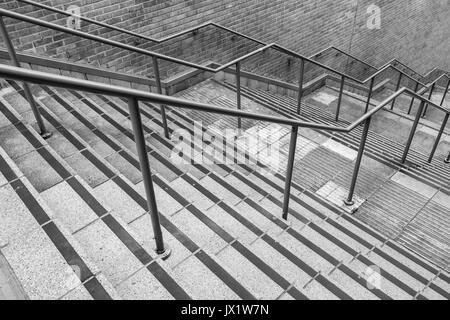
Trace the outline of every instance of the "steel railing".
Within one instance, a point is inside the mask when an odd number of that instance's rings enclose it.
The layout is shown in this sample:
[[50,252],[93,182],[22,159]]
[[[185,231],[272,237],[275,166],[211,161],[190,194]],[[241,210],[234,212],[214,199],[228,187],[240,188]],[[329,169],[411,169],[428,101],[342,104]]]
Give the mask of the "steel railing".
[[167,254],[164,243],[153,185],[142,124],[139,106],[139,101],[148,101],[158,104],[171,106],[176,108],[189,109],[236,117],[281,124],[291,126],[291,134],[284,194],[283,213],[283,218],[287,220],[289,208],[290,191],[295,158],[298,129],[301,127],[336,132],[350,132],[364,122],[364,126],[348,196],[344,202],[348,205],[354,205],[353,199],[358,176],[372,117],[396,98],[404,93],[422,101],[419,109],[405,149],[403,157],[406,158],[419,121],[422,109],[425,103],[444,111],[448,115],[449,111],[439,106],[431,101],[406,88],[402,88],[377,106],[346,127],[332,126],[267,115],[261,115],[239,110],[217,107],[212,105],[189,101],[159,94],[151,93],[134,89],[111,85],[31,70],[14,66],[0,65],[0,77],[27,83],[41,84],[69,89],[122,97],[128,99],[129,112],[142,172],[147,200],[156,242],[156,250],[158,254]]
[[[450,85],[450,77],[444,74],[430,84],[426,84],[416,79],[394,66],[395,62],[399,63],[411,70],[413,70],[395,59],[391,60],[381,68],[377,68],[362,60],[344,51],[333,46],[328,47],[309,57],[304,56],[276,44],[267,44],[255,38],[246,35],[212,22],[207,22],[172,35],[159,39],[150,37],[122,28],[82,16],[75,16],[83,21],[107,28],[152,42],[161,43],[200,29],[207,26],[213,26],[231,33],[237,36],[247,39],[264,46],[265,47],[256,50],[231,62],[214,69],[179,59],[170,61],[172,62],[209,72],[217,73],[235,64],[236,72],[237,94],[237,106],[239,110],[241,104],[240,89],[240,70],[241,62],[246,59],[270,48],[277,50],[296,58],[300,59],[298,102],[298,112],[301,112],[301,103],[303,95],[303,75],[305,68],[305,61],[340,76],[340,84],[338,104],[336,110],[335,120],[339,121],[340,113],[345,82],[349,80],[362,85],[369,83],[368,97],[366,102],[365,113],[369,109],[370,103],[374,88],[375,78],[387,70],[392,69],[399,73],[395,91],[400,90],[402,79],[406,78],[416,83],[414,91],[423,94],[429,92],[428,99],[431,100],[435,85],[439,80],[445,77],[449,80],[440,105],[442,106]],[[363,64],[377,71],[364,80],[360,80],[336,69],[325,65],[314,60],[314,57],[322,54],[330,49],[334,49]],[[16,0],[16,1],[34,6],[57,13],[69,16],[74,16],[71,13],[54,7],[42,4],[29,0]],[[414,103],[413,97],[407,114],[411,113]],[[426,103],[422,116],[425,117],[428,109],[428,105]],[[164,110],[162,110],[163,123],[166,123]],[[157,59],[154,58],[153,66],[157,66]],[[393,100],[391,106],[391,110],[394,108],[395,100]],[[152,56],[163,59],[162,55],[158,57],[154,55]],[[242,122],[238,118],[238,126]],[[165,126],[166,137],[168,137],[167,131]],[[163,92],[159,86],[158,91]],[[157,68],[155,73],[159,73]]]
[[[313,60],[276,44],[265,44],[261,41],[216,24],[212,22],[206,23],[201,26],[212,25],[237,35],[256,42],[264,46],[232,61],[220,66],[216,68],[211,68],[200,65],[140,48],[68,28],[37,19],[25,16],[8,10],[0,9],[0,21],[5,16],[45,27],[102,43],[145,55],[151,56],[154,70],[157,90],[158,93],[162,93],[161,79],[159,74],[158,59],[164,60],[205,71],[217,73],[235,64],[236,71],[237,99],[237,109],[241,110],[241,92],[240,73],[242,61],[260,53],[270,48],[276,49],[289,55],[300,59],[298,102],[298,114],[301,110],[301,102],[303,94],[303,82],[305,62],[311,63],[330,72],[339,74],[341,77],[341,82],[338,103],[336,110],[336,120],[338,122],[345,81],[348,80],[364,84],[370,81],[369,93],[365,109],[365,114],[369,109],[370,102],[374,85],[375,79],[378,75],[391,68],[399,72],[399,77],[396,88],[396,92],[400,89],[402,76],[404,76],[416,82],[415,93],[420,85],[424,86],[423,91],[418,93],[422,94],[430,89],[430,93],[427,100],[431,100],[432,94],[436,84],[441,78],[449,76],[443,75],[437,79],[429,86],[419,82],[399,69],[389,63],[370,76],[365,80],[361,81]],[[133,32],[80,16],[80,19],[135,36],[158,42],[163,42],[183,34],[197,30],[200,26],[186,30],[182,32],[159,40],[143,36]],[[4,24],[0,23],[2,34],[6,41],[8,50],[10,51],[11,58],[16,66],[18,62]],[[19,1],[30,4],[49,10],[63,14],[70,15],[69,13],[58,9],[40,4],[27,0],[17,0]],[[34,103],[30,101],[38,123],[44,136],[50,135],[45,129],[36,109],[33,105]],[[162,104],[161,111],[163,125],[166,138],[170,138],[167,125],[164,106]],[[440,139],[448,120],[445,116],[438,138]],[[447,92],[450,85],[450,77],[440,105],[442,107]],[[422,116],[424,116],[430,103],[426,103],[422,109]],[[437,146],[435,145],[429,158],[430,163],[434,156]],[[411,105],[408,111],[409,115],[412,110],[412,106],[415,98],[413,96],[411,100]],[[393,109],[396,99],[394,98],[391,103],[391,109]],[[241,128],[241,119],[238,117],[238,127]],[[370,65],[350,55],[349,56],[360,61],[368,66]],[[343,50],[337,50],[343,53]],[[25,86],[25,90],[29,91]]]
[[[348,196],[344,202],[348,205],[352,205],[357,180],[372,117],[377,112],[395,101],[400,96],[405,94],[421,102],[417,113],[401,161],[405,162],[421,117],[426,107],[431,106],[445,113],[444,121],[430,156],[430,162],[433,157],[442,136],[449,114],[448,110],[416,92],[406,88],[400,88],[388,98],[377,106],[369,111],[370,98],[376,76],[389,68],[399,71],[402,76],[402,71],[392,66],[385,66],[365,80],[361,81],[292,51],[275,44],[266,45],[258,42],[265,46],[216,68],[210,68],[122,43],[68,28],[6,10],[0,8],[0,29],[12,61],[16,67],[1,66],[0,73],[4,77],[25,82],[24,91],[30,91],[26,82],[38,83],[104,94],[117,95],[128,98],[129,102],[130,116],[135,137],[142,171],[148,204],[152,220],[156,242],[157,253],[165,252],[150,172],[143,136],[139,110],[139,101],[149,101],[160,104],[162,109],[163,124],[166,137],[169,138],[167,124],[165,117],[164,106],[169,105],[175,107],[186,108],[232,116],[238,118],[238,126],[241,126],[241,118],[245,118],[292,126],[286,176],[283,209],[283,217],[287,219],[289,206],[290,192],[295,156],[298,128],[302,127],[335,132],[350,132],[364,122],[364,126]],[[298,113],[300,113],[303,88],[304,67],[306,62],[311,63],[341,76],[340,103],[342,99],[343,86],[346,80],[362,83],[371,82],[365,114],[347,127],[329,126],[283,118],[249,113],[241,110],[240,77],[241,61],[268,49],[273,48],[300,59],[298,105]],[[113,46],[150,56],[153,60],[158,95],[126,88],[79,80],[40,72],[21,69],[16,53],[3,22],[4,16],[34,24]],[[158,59],[165,60],[209,72],[218,72],[234,65],[236,69],[237,91],[237,110],[220,108],[214,106],[177,99],[162,95],[161,80],[158,71]],[[33,97],[30,93],[27,98],[39,123],[40,115]],[[40,132],[49,135],[44,127]],[[339,119],[339,115],[338,111],[335,119]],[[402,81],[398,81],[399,88]],[[229,30],[221,26],[217,27]]]

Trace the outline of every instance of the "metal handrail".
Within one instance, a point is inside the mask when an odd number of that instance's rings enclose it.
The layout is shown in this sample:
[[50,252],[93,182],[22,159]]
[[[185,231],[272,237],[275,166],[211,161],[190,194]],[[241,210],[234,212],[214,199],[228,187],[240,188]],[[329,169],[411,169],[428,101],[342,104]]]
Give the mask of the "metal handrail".
[[[312,63],[331,72],[340,74],[342,78],[341,83],[339,104],[337,108],[336,119],[338,122],[341,101],[344,88],[345,79],[351,80],[363,84],[370,80],[370,85],[368,99],[366,104],[365,113],[367,113],[369,108],[375,77],[390,67],[399,72],[399,77],[397,85],[397,92],[400,88],[402,75],[412,80],[416,81],[418,87],[419,82],[392,65],[387,65],[363,81],[354,78],[347,75],[286,48],[275,44],[269,44],[215,69],[206,67],[196,64],[143,49],[93,35],[61,26],[6,10],[0,8],[0,17],[5,16],[35,24],[59,31],[71,34],[135,52],[151,56],[153,59],[153,63],[157,85],[158,93],[162,93],[162,89],[159,74],[158,59],[160,59],[215,73],[225,69],[234,64],[236,65],[236,76],[239,87],[237,91],[237,99],[238,109],[241,109],[240,88],[240,63],[244,60],[252,56],[260,53],[270,48],[278,49],[283,52],[301,59],[301,65],[300,80],[303,81],[304,65],[305,61]],[[205,26],[209,24],[262,44],[262,42],[250,37],[236,32],[230,29],[211,22],[203,25]],[[422,115],[425,116],[428,106],[440,107],[430,101],[435,84],[433,84]],[[164,107],[162,104],[161,111],[163,121],[165,134],[168,139],[169,137]],[[67,15],[68,13],[57,9],[32,2],[28,0],[17,0],[26,2],[29,4],[36,5],[51,10],[57,10]],[[298,104],[299,105],[298,112],[300,112],[301,99],[303,95],[302,88],[303,83],[299,83]],[[162,41],[190,32],[185,30],[181,33],[166,38],[160,41]],[[3,37],[9,38],[2,22],[2,31]],[[395,101],[395,97],[392,101],[391,109],[393,109]],[[139,35],[127,30],[127,33],[139,36]],[[413,94],[410,111],[415,98]],[[38,113],[36,116],[38,123],[40,123]],[[108,24],[101,23],[103,26],[110,27]],[[238,122],[240,128],[241,121],[239,117]],[[11,55],[14,61],[14,58],[15,52]],[[441,105],[442,106],[445,97],[444,95]],[[121,31],[121,28],[113,27]],[[97,23],[95,20],[89,19],[90,20]],[[450,77],[448,83],[450,86]],[[199,29],[195,27],[193,30]],[[12,48],[8,48],[10,52]]]
[[145,101],[172,106],[177,108],[190,109],[230,116],[287,125],[292,127],[288,160],[283,208],[283,218],[287,219],[289,208],[290,192],[296,149],[298,127],[337,132],[350,132],[364,122],[364,127],[348,197],[344,202],[348,205],[354,205],[353,199],[358,176],[368,134],[372,116],[390,103],[394,99],[403,94],[407,94],[421,100],[421,106],[417,114],[416,119],[406,146],[403,159],[406,158],[419,121],[423,105],[428,103],[445,112],[449,115],[450,111],[406,88],[403,88],[386,99],[377,106],[345,128],[312,123],[286,118],[267,115],[262,115],[244,111],[225,108],[210,105],[143,91],[135,89],[89,81],[7,65],[0,64],[0,77],[28,83],[41,84],[69,89],[89,92],[97,94],[103,94],[127,98],[134,135],[144,181],[149,211],[151,217],[156,244],[156,253],[166,256],[168,255],[167,248],[164,243],[153,185],[140,114],[139,101]]
[[[310,62],[327,70],[341,75],[342,79],[339,101],[341,101],[345,79],[365,83],[354,78],[276,44],[269,44],[215,69],[206,67],[200,65],[135,47],[125,44],[61,26],[6,10],[0,9],[0,22],[3,16],[24,21],[99,42],[153,57],[155,76],[159,94],[161,94],[161,80],[159,74],[158,59],[164,60],[211,72],[218,72],[235,64],[236,68],[238,110],[226,109],[204,104],[200,104],[188,101],[126,88],[114,87],[112,91],[110,86],[92,82],[86,88],[86,82],[65,77],[42,73],[37,77],[21,69],[2,69],[3,74],[13,79],[29,82],[50,84],[56,86],[68,86],[73,89],[92,91],[96,93],[100,93],[130,97],[130,110],[135,134],[139,135],[139,126],[141,130],[143,125],[134,123],[139,119],[137,101],[146,100],[161,104],[164,130],[167,138],[169,138],[164,108],[165,104],[182,108],[186,108],[238,117],[238,128],[241,124],[241,118],[245,118],[287,125],[292,127],[285,192],[285,201],[283,207],[283,217],[287,218],[291,182],[295,153],[298,128],[302,127],[335,132],[350,132],[364,122],[364,128],[349,194],[345,203],[349,205],[353,204],[353,197],[360,165],[372,116],[391,102],[392,108],[396,98],[404,93],[415,99],[419,99],[421,103],[401,161],[405,162],[423,110],[430,105],[446,113],[445,124],[448,119],[449,110],[431,101],[431,93],[429,99],[425,98],[418,93],[405,88],[400,89],[401,77],[399,79],[396,92],[370,111],[368,110],[375,77],[388,68],[392,68],[398,71],[402,76],[402,71],[393,66],[386,66],[367,79],[371,84],[365,114],[345,128],[336,126],[326,126],[321,124],[305,122],[289,119],[250,113],[241,110],[240,83],[240,66],[242,61],[269,48],[273,48],[301,59],[301,69],[299,75],[299,104],[298,113],[300,113],[304,68],[304,62]],[[16,66],[20,66],[13,47],[8,45],[9,53]],[[148,186],[147,198],[149,202],[149,208],[153,207],[152,201],[151,186]],[[8,44],[9,38],[3,23],[0,23],[2,34]],[[442,135],[442,131],[437,139],[430,160],[432,158]],[[33,108],[34,100],[32,96],[28,97],[33,109],[40,118],[37,108]],[[141,166],[146,163],[144,155],[140,154]],[[223,29],[234,32],[227,28],[211,23],[209,23]],[[147,169],[142,169],[143,174],[148,175]],[[157,245],[160,249],[163,245],[161,240]],[[145,154],[145,147],[140,151]],[[137,137],[137,144],[141,143]],[[242,35],[248,39],[252,38]],[[338,112],[335,119],[338,119]]]
[[[342,97],[345,81],[349,80],[363,85],[370,82],[369,92],[365,110],[369,109],[371,98],[376,77],[383,72],[390,68],[399,73],[396,91],[400,88],[402,78],[405,77],[416,83],[416,92],[424,94],[430,90],[429,97],[431,99],[435,85],[438,81],[444,77],[448,78],[450,85],[450,77],[444,74],[428,85],[414,78],[392,64],[396,61],[411,70],[413,70],[395,59],[392,60],[379,69],[360,59],[338,48],[331,46],[322,50],[308,58],[284,47],[274,44],[267,44],[255,38],[248,36],[225,27],[213,22],[207,22],[161,39],[157,39],[139,34],[131,31],[79,15],[74,15],[78,18],[84,21],[127,34],[136,37],[157,43],[161,43],[202,28],[211,25],[259,44],[264,45],[264,49],[258,49],[231,62],[214,69],[179,59],[163,55],[156,56],[156,53],[146,50],[151,56],[205,71],[216,73],[221,71],[236,63],[236,68],[238,63],[269,48],[279,49],[285,53],[300,59],[304,65],[304,60],[326,70],[341,76],[340,97]],[[363,80],[359,80],[354,77],[318,62],[312,58],[323,53],[330,49],[334,49],[378,71]],[[28,0],[17,0],[17,1],[38,7],[47,10],[70,16],[75,16],[63,10]],[[336,121],[339,121],[340,104],[343,100],[339,98],[339,104],[336,113]],[[299,106],[302,96],[302,92],[298,92]],[[423,114],[424,118],[428,109],[428,105],[426,105]],[[412,98],[409,110],[411,110],[414,102]],[[442,100],[442,105],[448,90],[447,89]],[[395,99],[392,103],[391,109],[394,109]],[[422,90],[418,91],[419,86],[423,86]],[[241,75],[237,71],[236,78]],[[165,126],[166,137],[168,135],[167,130]],[[165,113],[162,106],[163,116]],[[157,91],[162,91],[159,87]],[[162,122],[166,123],[165,118]],[[303,65],[302,72],[305,69]]]

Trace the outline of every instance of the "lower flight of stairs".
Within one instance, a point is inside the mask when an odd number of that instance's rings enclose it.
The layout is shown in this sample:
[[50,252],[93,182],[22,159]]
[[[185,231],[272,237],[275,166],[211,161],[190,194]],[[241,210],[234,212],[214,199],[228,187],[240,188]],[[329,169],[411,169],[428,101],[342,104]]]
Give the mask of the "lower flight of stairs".
[[[448,194],[449,180],[448,167],[438,156],[430,166],[425,160],[426,156],[412,149],[405,166],[398,160],[404,147],[398,142],[377,132],[371,131],[356,188],[356,199],[361,205],[355,216],[383,233],[386,237],[399,242],[442,267],[447,269],[450,262],[450,254],[449,250],[450,238],[446,228],[450,224],[449,217],[444,214],[450,207]],[[293,180],[310,190],[326,197],[333,202],[343,206],[342,200],[347,196],[361,135],[361,128],[356,128],[352,135],[300,129]],[[259,112],[282,115],[325,124],[346,126],[350,123],[344,120],[339,123],[334,122],[334,116],[315,100],[322,92],[305,97],[306,104],[302,105],[302,116],[296,115],[296,101],[291,98],[262,90],[243,88],[244,100],[244,109],[249,110],[256,109],[255,103],[259,104]],[[230,108],[236,108],[233,98],[235,98],[234,85],[212,81],[207,81],[179,94],[183,97],[193,100],[218,104]],[[349,117],[358,118],[363,108],[346,98],[343,102],[342,111],[342,118]],[[386,116],[382,113],[378,119],[374,119],[372,127],[382,126]],[[287,153],[288,136],[281,144]],[[236,120],[226,119],[230,127]],[[334,96],[327,92],[326,98]],[[398,135],[402,129],[397,125]],[[447,143],[443,143],[444,151]],[[214,122],[206,119],[209,124]],[[381,130],[385,134],[389,133]]]
[[[147,208],[126,102],[120,99],[45,87],[34,87],[45,122],[54,135],[46,142],[35,135],[28,105],[21,95],[20,87],[11,82],[13,90],[0,99],[2,126],[0,130],[0,145],[5,151],[1,157],[10,163],[14,162],[35,191],[33,199],[41,199],[50,220],[38,221],[38,225],[55,225],[57,230],[66,230],[66,237],[83,257],[98,266],[95,277],[106,281],[102,287],[111,291],[108,297],[128,299],[262,299],[448,299],[450,295],[449,277],[445,270],[433,266],[347,215],[339,208],[297,185],[292,192],[289,223],[280,218],[284,181],[281,173],[269,178],[253,168],[243,165],[205,164],[178,166],[170,162],[174,143],[163,138],[159,108],[150,104],[143,105],[142,112],[150,161],[165,240],[173,253],[165,262],[154,255],[152,230]],[[171,110],[168,115],[171,132],[179,127],[192,133],[192,119],[184,113]],[[48,298],[42,294],[30,295],[41,287],[37,281],[24,290],[33,298]],[[27,281],[20,277],[20,263],[16,265],[5,255],[21,282]],[[16,221],[12,230],[21,229],[22,221]],[[376,280],[372,272],[379,269],[381,278]],[[2,250],[12,248],[12,240]],[[54,280],[50,285],[58,285],[60,281]],[[91,298],[98,298],[89,291]]]

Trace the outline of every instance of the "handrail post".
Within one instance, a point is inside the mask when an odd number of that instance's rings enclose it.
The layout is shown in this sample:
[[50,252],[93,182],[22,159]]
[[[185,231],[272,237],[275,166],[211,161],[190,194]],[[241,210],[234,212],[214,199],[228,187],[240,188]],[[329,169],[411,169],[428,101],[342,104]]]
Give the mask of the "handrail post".
[[300,65],[299,82],[298,101],[298,103],[297,114],[300,115],[301,109],[301,104],[303,96],[303,89],[304,73],[305,63],[304,59],[300,59]]
[[423,100],[420,105],[413,124],[410,134],[407,141],[403,155],[401,161],[403,163],[405,163],[410,148],[416,131],[418,125],[424,108],[425,103]]
[[[32,111],[37,123],[38,127],[40,131],[40,135],[45,139],[51,138],[52,133],[47,130],[43,121],[35,100],[27,83],[23,81],[23,88],[26,99],[30,105]],[[0,31],[2,35],[3,39],[11,60],[14,66],[21,67],[20,63],[17,57],[16,51],[8,34],[6,27],[4,23],[3,16],[0,16]]]
[[369,131],[371,120],[372,117],[368,117],[365,121],[361,139],[357,157],[355,164],[354,171],[350,187],[349,194],[346,200],[344,200],[344,204],[348,206],[351,206],[355,204],[354,200],[353,200],[358,176],[359,174],[361,163],[363,157],[367,139]]
[[[238,62],[236,64],[236,85],[237,91],[236,89],[237,95],[237,109],[240,110],[242,109],[241,98],[241,64],[242,63]],[[238,117],[238,129],[241,129],[242,125],[242,122],[241,117]]]
[[150,215],[155,241],[155,250],[158,255],[162,255],[163,259],[167,259],[171,252],[164,244],[160,223],[160,219],[158,211],[152,177],[147,151],[145,139],[142,124],[139,103],[138,99],[135,97],[128,97],[128,104],[130,116],[138,154],[140,162],[140,166],[143,178],[148,207],[148,211]]
[[[436,83],[433,83],[432,88],[431,86],[430,92],[428,97],[429,98],[427,99],[431,101],[432,95],[436,85]],[[425,117],[427,113],[428,109],[428,103],[427,103],[424,108],[422,117]]]
[[449,118],[449,114],[447,113],[446,113],[441,127],[432,149],[431,153],[429,157],[428,162],[431,163],[436,151],[439,144],[442,136],[447,124]]
[[335,121],[339,121],[339,117],[342,100],[343,96],[343,92],[345,83],[345,76],[343,75],[342,74],[341,81],[339,95],[336,111]]
[[[400,73],[399,74],[398,82],[397,83],[395,92],[397,92],[400,88],[401,83],[402,79],[402,75],[404,74]],[[391,110],[393,110],[395,103],[396,99],[395,97],[392,101],[391,108]]]
[[[153,63],[153,67],[155,78],[157,90],[158,94],[163,94],[162,86],[159,67],[158,60],[157,56],[152,56]],[[160,105],[160,109],[163,125],[164,130],[164,134],[167,139],[170,139],[170,136],[167,123],[166,110],[164,105]]]
[[371,79],[371,80],[368,96],[365,108],[365,112],[363,113],[367,113],[369,109],[371,97],[372,95],[375,81],[375,77]]
[[450,151],[447,157],[444,161],[445,163],[450,164]]
[[450,78],[449,78],[447,83],[446,88],[443,94],[442,100],[441,101],[440,106],[444,106],[443,105],[445,101],[446,96],[450,87]]
[[289,150],[287,167],[284,193],[283,210],[283,216],[282,214],[283,219],[287,220],[288,216],[289,206],[290,195],[292,180],[294,163],[295,159],[296,148],[298,132],[298,126],[291,126],[291,133]]
[[[414,104],[415,98],[413,95],[411,101],[408,111],[408,116],[411,112]],[[419,82],[416,82],[416,84],[414,92],[417,93],[417,92],[419,88]]]

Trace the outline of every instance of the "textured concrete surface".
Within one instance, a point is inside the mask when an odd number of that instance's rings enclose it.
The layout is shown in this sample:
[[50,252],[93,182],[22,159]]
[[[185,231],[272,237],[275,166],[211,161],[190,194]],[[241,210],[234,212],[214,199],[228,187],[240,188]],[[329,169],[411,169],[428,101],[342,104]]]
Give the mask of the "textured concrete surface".
[[30,152],[34,150],[34,148],[25,138],[15,127],[10,125],[11,126],[4,127],[0,132],[0,145],[7,153],[12,159],[15,159]]
[[125,300],[173,300],[172,296],[156,279],[145,267],[133,275],[126,279],[116,286],[116,289],[119,295]]
[[190,257],[174,268],[173,273],[175,277],[184,287],[189,288],[190,296],[195,300],[201,299],[224,300],[234,300],[238,299],[238,296],[204,265],[196,257]]
[[331,139],[322,144],[322,146],[352,161],[356,159],[357,155],[357,152],[352,149],[345,146]]
[[83,199],[71,188],[67,182],[64,181],[41,193],[41,195],[46,201],[51,208],[54,215],[52,218],[58,218],[72,233],[84,227],[98,218],[97,216]]
[[68,293],[73,287],[74,283],[74,279],[79,279],[74,277],[74,272],[41,229],[38,229],[12,242],[6,247],[2,251],[5,257],[10,264],[16,275],[30,299],[57,299]]
[[6,185],[0,188],[0,201],[1,205],[0,214],[0,238],[2,238],[2,242],[7,243],[16,239],[27,235],[35,230],[40,228],[38,224],[28,209],[10,185]]
[[103,203],[107,204],[109,208],[114,208],[114,212],[124,221],[128,223],[144,214],[145,210],[141,207],[111,180],[110,180],[96,187],[93,192],[97,198],[102,200],[102,204]]
[[399,172],[394,175],[391,179],[393,181],[409,189],[422,195],[427,198],[432,198],[438,191],[438,190],[428,185]]
[[[158,185],[154,184],[155,195],[158,208],[158,211],[163,212],[164,214],[169,216],[182,209],[182,205],[179,203],[164,190],[160,187]],[[136,188],[141,195],[145,198],[145,189],[144,184],[145,183],[141,182],[136,185]]]
[[113,232],[100,220],[99,220],[76,233],[74,236],[93,260],[95,264],[99,267],[113,285],[117,285],[142,267],[142,265],[137,259],[125,246]]
[[280,295],[284,290],[241,255],[232,247],[227,247],[216,256],[232,271],[238,281],[247,285],[251,291],[257,298],[274,299]]
[[196,243],[203,249],[207,249],[212,252],[215,253],[226,246],[228,244],[222,238],[205,225],[202,221],[198,219],[185,208],[171,218],[181,231],[182,231],[186,234]]
[[27,299],[26,293],[25,293],[13,271],[4,257],[0,250],[0,300],[23,300]]
[[15,160],[17,165],[24,174],[36,189],[38,192],[42,192],[59,183],[63,180],[60,176],[51,166],[37,151],[33,151]]
[[[134,221],[129,225],[132,230],[138,235],[141,240],[140,243],[148,252],[152,252],[154,249],[154,239],[152,226],[150,216],[147,214]],[[182,261],[192,254],[187,248],[170,233],[163,229],[163,236],[164,240],[172,251],[170,258],[164,262],[171,268],[177,265]]]
[[70,166],[93,188],[94,188],[108,180],[108,178],[93,165],[84,155],[78,152],[65,159]]

